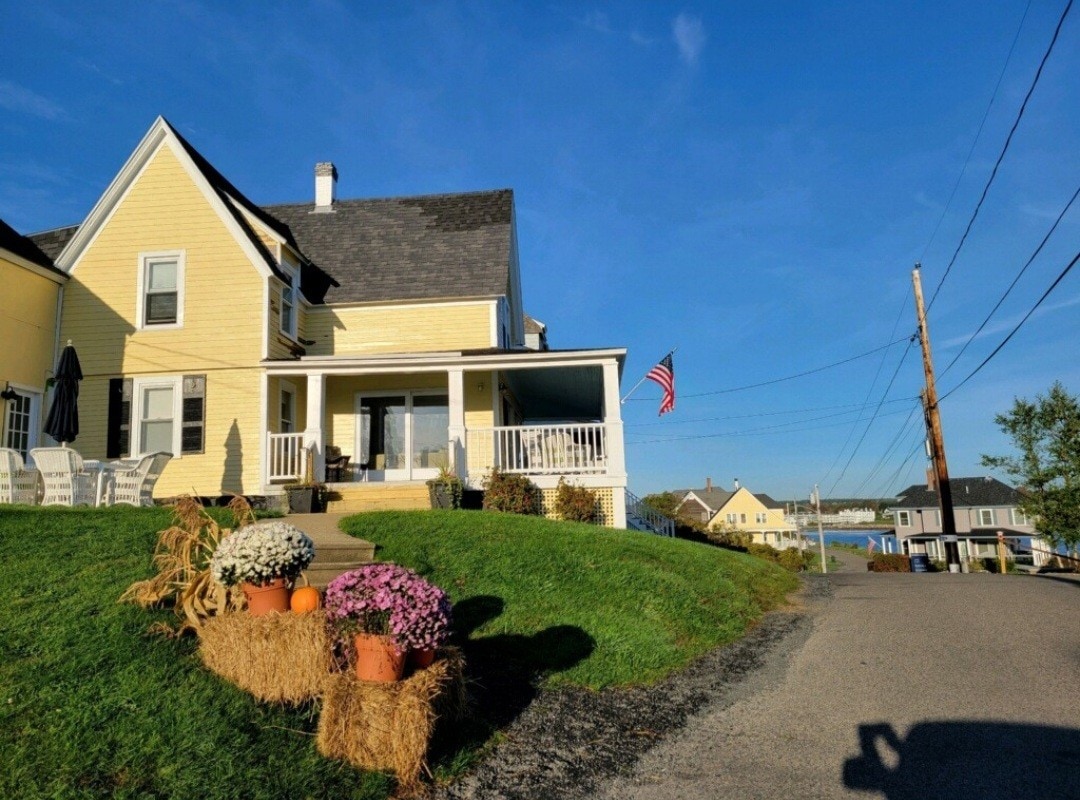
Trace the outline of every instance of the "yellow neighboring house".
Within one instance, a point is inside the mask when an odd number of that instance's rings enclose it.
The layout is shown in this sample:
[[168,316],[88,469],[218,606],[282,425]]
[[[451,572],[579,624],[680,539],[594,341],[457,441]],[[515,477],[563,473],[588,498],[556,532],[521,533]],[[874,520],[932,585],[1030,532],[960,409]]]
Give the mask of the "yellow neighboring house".
[[0,220],[0,341],[3,345],[0,349],[0,447],[15,449],[26,457],[30,449],[39,445],[47,380],[54,365],[57,311],[66,277],[37,245]]
[[303,475],[309,452],[316,479],[329,478],[341,496],[385,487],[384,497],[412,496],[445,467],[476,488],[493,467],[527,475],[542,488],[549,506],[560,478],[598,490],[606,524],[624,527],[626,475],[619,393],[625,349],[531,350],[526,347],[513,193],[507,190],[367,200],[338,200],[333,164],[316,164],[313,201],[260,207],[248,199],[159,116],[82,224],[34,237],[70,279],[63,298],[59,340],[74,342],[85,376],[80,395],[80,451],[88,458],[111,459],[160,450],[174,455],[154,492],[161,498],[179,493],[273,495]]
[[750,533],[753,542],[767,544],[780,549],[799,545],[798,532],[794,526],[785,522],[785,508],[766,494],[755,494],[743,487],[736,489],[728,500],[717,511],[708,524],[710,529],[726,526]]

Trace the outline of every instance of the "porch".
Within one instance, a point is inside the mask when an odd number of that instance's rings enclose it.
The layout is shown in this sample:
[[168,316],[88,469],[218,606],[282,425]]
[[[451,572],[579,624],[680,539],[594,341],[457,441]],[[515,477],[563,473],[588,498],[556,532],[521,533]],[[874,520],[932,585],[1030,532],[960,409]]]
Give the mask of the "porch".
[[[267,410],[264,467],[264,487],[270,494],[308,475],[340,492],[371,486],[422,486],[444,469],[458,476],[471,488],[482,488],[483,480],[494,469],[527,476],[542,489],[553,491],[561,478],[589,487],[618,490],[611,504],[621,509],[626,477],[618,390],[624,350],[597,351],[491,351],[368,358],[314,357],[284,362],[266,362]],[[612,515],[614,523],[625,526],[625,512]],[[297,410],[305,410],[302,426]]]

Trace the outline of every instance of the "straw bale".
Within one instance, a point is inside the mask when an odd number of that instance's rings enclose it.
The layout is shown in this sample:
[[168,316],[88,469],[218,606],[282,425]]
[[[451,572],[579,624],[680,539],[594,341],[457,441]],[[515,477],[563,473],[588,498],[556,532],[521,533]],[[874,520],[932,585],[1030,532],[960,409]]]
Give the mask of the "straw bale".
[[271,613],[260,617],[240,612],[210,617],[198,631],[200,639],[199,653],[205,665],[217,674],[263,701],[296,704],[315,698],[322,694],[332,663],[331,650],[324,611],[314,611],[306,613]]
[[361,769],[394,772],[402,787],[415,786],[425,768],[428,746],[438,720],[460,717],[465,711],[464,658],[457,648],[443,648],[432,665],[396,683],[371,683],[357,680],[351,671],[332,675],[326,686],[316,741],[319,752],[328,757],[343,759]]

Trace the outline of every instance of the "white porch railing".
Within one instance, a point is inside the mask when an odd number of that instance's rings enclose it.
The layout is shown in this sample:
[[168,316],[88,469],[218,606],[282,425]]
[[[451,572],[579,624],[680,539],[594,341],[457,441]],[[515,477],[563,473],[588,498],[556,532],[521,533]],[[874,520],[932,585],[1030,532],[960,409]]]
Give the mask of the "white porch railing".
[[268,481],[283,480],[299,481],[304,478],[308,452],[304,445],[304,433],[269,433],[268,460]]
[[602,423],[532,425],[468,429],[466,433],[466,448],[469,472],[483,472],[495,466],[504,472],[538,475],[589,474],[603,474],[608,468],[606,426]]

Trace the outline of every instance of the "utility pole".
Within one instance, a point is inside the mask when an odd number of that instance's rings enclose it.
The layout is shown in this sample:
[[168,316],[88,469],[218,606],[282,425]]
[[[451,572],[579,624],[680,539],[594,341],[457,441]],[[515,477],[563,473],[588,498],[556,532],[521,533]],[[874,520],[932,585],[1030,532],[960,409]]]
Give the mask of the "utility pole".
[[960,563],[952,498],[943,438],[927,322],[920,277],[920,265],[916,263],[912,275],[926,387],[922,393],[927,432],[939,498],[942,521],[942,537],[944,541],[946,558],[950,572],[960,572]]
[[817,518],[819,544],[821,563],[821,569],[823,574],[827,573],[825,549],[823,535],[823,525],[821,517],[821,508],[819,488],[815,483],[813,498],[815,503]]

